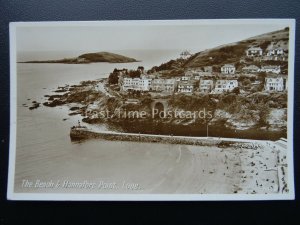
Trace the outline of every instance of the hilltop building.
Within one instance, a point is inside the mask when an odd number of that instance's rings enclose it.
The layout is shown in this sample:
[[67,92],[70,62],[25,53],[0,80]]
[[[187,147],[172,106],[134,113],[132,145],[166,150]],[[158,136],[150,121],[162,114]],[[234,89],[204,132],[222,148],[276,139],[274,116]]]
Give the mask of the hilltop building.
[[180,58],[185,59],[189,58],[192,54],[188,51],[186,51],[188,50],[184,51],[180,54]]
[[265,60],[269,60],[282,61],[286,61],[288,58],[288,51],[286,49],[280,48],[271,48],[267,50],[267,53],[264,59]]
[[263,55],[263,50],[259,47],[251,47],[247,49],[246,52],[246,56],[249,57],[259,57]]

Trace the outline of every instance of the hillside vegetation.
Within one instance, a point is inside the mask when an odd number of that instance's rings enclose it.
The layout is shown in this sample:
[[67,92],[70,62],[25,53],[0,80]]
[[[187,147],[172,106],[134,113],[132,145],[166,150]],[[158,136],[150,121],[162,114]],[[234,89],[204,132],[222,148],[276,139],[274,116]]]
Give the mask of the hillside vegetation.
[[188,59],[184,66],[185,67],[198,67],[214,65],[216,66],[220,66],[226,63],[233,63],[231,64],[239,63],[241,58],[245,57],[245,50],[253,46],[259,46],[265,51],[272,46],[281,48],[288,49],[289,38],[289,29],[285,27],[285,29],[269,33],[264,34],[247,39],[242,41],[221,46],[211,49],[197,53],[192,57]]

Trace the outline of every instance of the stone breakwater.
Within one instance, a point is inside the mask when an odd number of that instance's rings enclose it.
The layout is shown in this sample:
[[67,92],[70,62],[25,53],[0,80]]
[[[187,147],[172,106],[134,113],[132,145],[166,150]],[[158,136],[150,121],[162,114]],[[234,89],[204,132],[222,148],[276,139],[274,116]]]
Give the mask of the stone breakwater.
[[123,141],[142,142],[155,143],[178,144],[187,145],[210,146],[227,147],[236,142],[230,141],[218,140],[214,139],[195,137],[174,136],[160,135],[142,134],[124,133],[102,132],[97,132],[86,129],[79,128],[72,128],[70,132],[70,137],[72,141],[77,141],[91,139],[100,139],[112,141]]

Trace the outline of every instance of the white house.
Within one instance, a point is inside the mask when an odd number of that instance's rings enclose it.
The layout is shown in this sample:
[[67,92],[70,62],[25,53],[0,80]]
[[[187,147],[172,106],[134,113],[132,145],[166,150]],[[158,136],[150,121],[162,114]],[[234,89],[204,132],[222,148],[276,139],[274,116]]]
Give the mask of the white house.
[[243,67],[242,70],[244,73],[255,73],[259,72],[260,68],[254,65],[248,65],[250,66]]
[[282,55],[284,54],[284,49],[280,48],[272,48],[274,49],[269,49],[267,52],[267,56]]
[[176,87],[176,80],[174,79],[165,79],[165,85],[164,83],[165,88],[164,86],[164,91],[170,92],[174,92]]
[[238,87],[238,81],[236,80],[217,80],[215,86],[214,90],[211,92],[216,94],[221,93],[228,91],[232,91],[234,88]]
[[151,90],[154,91],[164,91],[164,79],[158,78],[157,79],[153,79],[151,85]]
[[140,79],[139,86],[140,90],[143,91],[148,91],[150,90],[151,82],[152,84],[152,79]]
[[276,60],[282,61],[286,61],[288,58],[287,50],[280,48],[271,48],[269,49],[268,50],[266,56],[265,55],[264,60],[273,60],[278,61]]
[[225,65],[221,67],[221,73],[224,74],[235,74],[235,70],[236,70],[235,66],[231,64],[225,64]]
[[278,74],[282,71],[281,70],[280,66],[272,65],[268,65],[270,66],[262,66],[260,70],[260,72],[273,73]]
[[262,56],[263,52],[263,50],[259,47],[251,47],[246,50],[246,55],[249,57],[257,57]]
[[180,83],[179,81],[178,88],[178,92],[181,93],[193,93],[194,89],[194,86],[192,82],[185,81],[181,81]]
[[133,78],[124,77],[122,84],[122,90],[125,91],[133,90],[138,91],[149,91],[150,89],[151,81],[153,80],[149,79]]
[[199,87],[199,91],[202,93],[210,93],[213,89],[213,84],[214,84],[213,80],[200,80]]
[[279,91],[277,92],[283,91],[285,90],[284,83],[284,81],[282,77],[277,77],[279,78],[265,78],[265,90],[268,91]]
[[181,79],[181,81],[189,81],[191,78],[187,76],[182,76]]

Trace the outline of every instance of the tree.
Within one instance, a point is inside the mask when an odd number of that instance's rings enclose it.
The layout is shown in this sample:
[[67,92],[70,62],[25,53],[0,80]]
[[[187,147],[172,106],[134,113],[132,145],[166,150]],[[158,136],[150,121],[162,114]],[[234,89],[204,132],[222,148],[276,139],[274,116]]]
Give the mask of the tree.
[[232,91],[232,93],[235,93],[236,95],[240,94],[240,88],[239,87],[235,87]]
[[110,73],[108,80],[108,83],[111,84],[118,84],[119,76],[120,75],[116,72],[112,72],[114,73]]
[[267,75],[266,72],[261,72],[257,74],[258,79],[262,82],[264,82]]
[[251,81],[248,79],[244,79],[242,83],[243,86],[247,86],[251,84]]
[[129,76],[132,78],[136,78],[140,77],[141,73],[139,70],[130,70],[129,72]]

